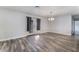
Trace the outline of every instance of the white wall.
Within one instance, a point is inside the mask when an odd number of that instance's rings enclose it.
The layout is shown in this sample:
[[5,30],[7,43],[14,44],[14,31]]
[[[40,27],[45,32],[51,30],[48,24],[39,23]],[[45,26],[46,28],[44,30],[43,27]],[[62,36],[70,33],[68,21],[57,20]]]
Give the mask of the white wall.
[[52,32],[62,34],[67,35],[71,35],[71,19],[72,19],[70,15],[65,15],[61,16],[55,17],[55,20],[51,22],[50,23],[50,29],[51,27],[50,32]]
[[[27,24],[26,20],[26,16],[29,16],[28,14],[24,13],[11,10],[5,9],[0,9],[0,40],[4,40],[7,39],[20,37],[26,35],[30,34],[26,31],[27,29],[25,28],[27,28],[26,24],[27,26],[26,22]],[[41,30],[38,32],[42,32],[42,33],[47,31],[47,25],[46,24],[48,23],[44,23],[48,21],[44,18],[42,17],[39,17],[41,19]],[[30,15],[30,16],[34,17],[33,19],[35,22],[36,18],[39,18],[36,16]],[[33,33],[37,32],[39,31],[36,31]]]
[[[28,15],[28,14],[17,11],[5,9],[0,9],[0,40],[11,39],[12,38],[16,38],[28,35],[30,34],[26,31],[27,29],[25,28],[27,28],[26,24],[27,26],[26,22],[27,24],[26,20],[26,16],[30,16],[34,18],[32,18],[34,22],[33,26],[34,30],[33,28],[33,33],[31,34],[40,33],[49,32],[53,32],[67,35],[71,35],[71,16],[69,15],[60,16],[56,17],[54,21],[52,22],[50,22],[45,18],[32,15]],[[36,27],[36,18],[40,18],[41,20],[41,30],[39,31],[37,31],[35,25]]]
[[41,18],[41,22],[40,31],[38,30],[37,32],[36,28],[37,30],[36,26],[37,28],[36,18],[32,18],[33,20],[33,33],[43,33],[48,32],[48,22],[46,18]]

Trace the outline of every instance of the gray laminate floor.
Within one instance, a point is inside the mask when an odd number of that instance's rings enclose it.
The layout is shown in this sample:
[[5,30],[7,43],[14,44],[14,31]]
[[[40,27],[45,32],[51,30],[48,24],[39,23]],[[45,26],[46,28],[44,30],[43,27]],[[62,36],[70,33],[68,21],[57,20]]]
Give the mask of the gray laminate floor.
[[69,36],[63,35],[52,33],[43,33],[45,34],[33,35],[29,36],[16,39],[12,40],[14,39],[5,41],[0,41],[0,51],[3,52],[1,51],[6,52],[75,52],[79,51],[79,41],[77,36],[77,38],[73,36]]

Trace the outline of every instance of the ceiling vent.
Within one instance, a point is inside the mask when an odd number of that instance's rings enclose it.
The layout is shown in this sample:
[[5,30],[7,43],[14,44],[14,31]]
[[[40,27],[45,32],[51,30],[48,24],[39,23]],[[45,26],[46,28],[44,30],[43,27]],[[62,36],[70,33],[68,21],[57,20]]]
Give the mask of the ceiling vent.
[[34,7],[39,8],[41,6],[36,6]]

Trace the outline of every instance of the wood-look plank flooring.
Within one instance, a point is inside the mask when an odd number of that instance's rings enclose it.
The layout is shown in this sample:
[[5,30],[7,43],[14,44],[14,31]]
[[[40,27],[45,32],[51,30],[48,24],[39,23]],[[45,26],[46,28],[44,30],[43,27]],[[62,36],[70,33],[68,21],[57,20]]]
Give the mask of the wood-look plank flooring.
[[71,36],[62,35],[54,33],[43,33],[45,34],[33,35],[24,37],[16,39],[9,40],[5,41],[0,41],[0,51],[3,52],[78,52],[79,50],[79,42],[78,38]]

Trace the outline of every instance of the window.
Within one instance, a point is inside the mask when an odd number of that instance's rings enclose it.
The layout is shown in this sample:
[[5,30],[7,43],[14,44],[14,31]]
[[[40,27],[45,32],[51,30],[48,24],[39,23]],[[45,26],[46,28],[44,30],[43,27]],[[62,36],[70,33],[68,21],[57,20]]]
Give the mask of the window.
[[37,19],[37,30],[40,30],[40,21],[41,23],[40,19]]

